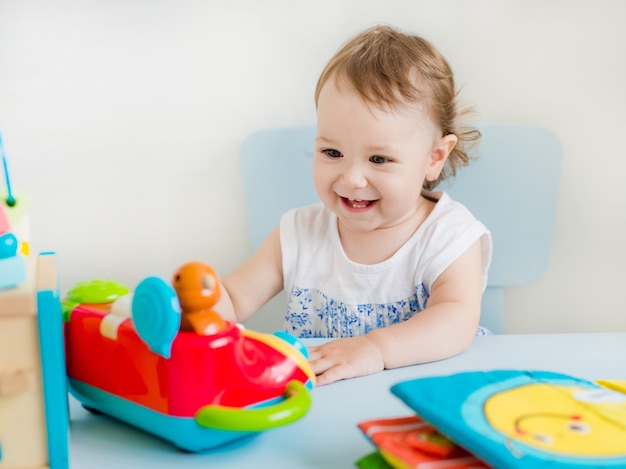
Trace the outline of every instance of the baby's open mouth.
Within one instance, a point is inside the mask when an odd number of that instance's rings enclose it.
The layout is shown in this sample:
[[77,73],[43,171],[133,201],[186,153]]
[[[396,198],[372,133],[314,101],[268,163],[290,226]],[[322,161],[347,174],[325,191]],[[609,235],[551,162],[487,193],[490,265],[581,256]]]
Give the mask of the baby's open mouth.
[[342,198],[343,202],[348,206],[355,209],[361,209],[366,208],[373,204],[376,201],[369,200],[351,199],[343,197]]

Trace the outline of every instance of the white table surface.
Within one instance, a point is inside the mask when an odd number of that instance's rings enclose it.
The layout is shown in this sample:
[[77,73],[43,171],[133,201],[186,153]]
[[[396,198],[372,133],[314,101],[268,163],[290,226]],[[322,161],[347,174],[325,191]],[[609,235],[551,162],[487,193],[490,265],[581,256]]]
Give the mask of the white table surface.
[[398,382],[425,376],[442,375],[465,371],[497,369],[531,369],[561,372],[589,380],[603,379],[626,379],[626,332],[620,333],[511,335],[478,336],[465,353],[443,361],[381,372],[375,375],[343,381],[313,389],[313,405],[308,414],[298,422],[204,453],[184,453],[169,443],[105,416],[91,414],[84,410],[76,400],[70,397],[70,469],[95,468],[110,469],[137,468],[288,468],[353,468],[355,461],[374,449],[357,428],[356,423],[368,419],[410,415],[412,411],[388,391],[390,386]]

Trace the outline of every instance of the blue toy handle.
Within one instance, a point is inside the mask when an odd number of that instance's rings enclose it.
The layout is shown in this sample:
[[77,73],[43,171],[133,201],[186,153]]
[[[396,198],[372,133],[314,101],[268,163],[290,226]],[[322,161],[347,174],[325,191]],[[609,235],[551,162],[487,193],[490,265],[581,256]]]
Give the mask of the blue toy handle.
[[249,432],[259,432],[291,423],[301,418],[308,412],[312,401],[310,393],[303,383],[293,380],[288,383],[285,390],[286,399],[275,405],[253,408],[241,408],[213,405],[204,406],[195,414],[195,420],[203,427],[221,430]]

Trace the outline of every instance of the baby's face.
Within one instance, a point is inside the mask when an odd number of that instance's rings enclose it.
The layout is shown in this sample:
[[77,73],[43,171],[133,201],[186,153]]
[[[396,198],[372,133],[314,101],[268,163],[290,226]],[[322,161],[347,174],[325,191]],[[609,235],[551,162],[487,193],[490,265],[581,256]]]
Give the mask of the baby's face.
[[421,190],[424,179],[434,180],[439,175],[447,156],[447,151],[440,151],[442,139],[439,131],[429,116],[423,104],[400,105],[392,109],[381,109],[366,101],[351,87],[332,78],[322,87],[318,102],[318,129],[313,167],[314,182],[320,199],[339,216],[340,224],[352,230],[363,231],[392,227],[412,219],[422,203]]

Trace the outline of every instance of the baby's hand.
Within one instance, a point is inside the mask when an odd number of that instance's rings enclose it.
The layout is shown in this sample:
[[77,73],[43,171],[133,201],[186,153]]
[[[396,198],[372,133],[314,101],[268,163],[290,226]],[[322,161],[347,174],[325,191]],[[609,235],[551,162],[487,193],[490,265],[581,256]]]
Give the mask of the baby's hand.
[[385,366],[382,355],[378,347],[365,336],[338,339],[318,346],[309,347],[309,359],[312,369],[317,376],[317,385],[325,385],[341,379],[351,378],[376,373],[383,370]]

